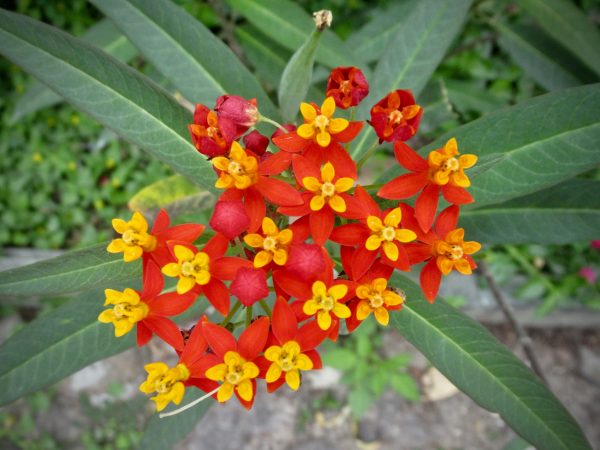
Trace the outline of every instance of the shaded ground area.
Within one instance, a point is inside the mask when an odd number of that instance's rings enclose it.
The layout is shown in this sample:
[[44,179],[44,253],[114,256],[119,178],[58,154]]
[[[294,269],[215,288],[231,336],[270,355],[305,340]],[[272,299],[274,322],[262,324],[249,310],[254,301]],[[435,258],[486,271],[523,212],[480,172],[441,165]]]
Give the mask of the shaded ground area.
[[[339,382],[339,374],[331,368],[307,375],[301,389],[294,394],[285,387],[272,396],[260,391],[254,409],[249,413],[237,404],[215,405],[184,441],[174,447],[178,450],[275,449],[501,449],[516,437],[498,416],[482,409],[466,396],[458,391],[438,372],[430,368],[426,360],[394,331],[386,335],[385,349],[391,354],[409,352],[413,354],[410,371],[419,382],[423,398],[423,402],[410,402],[390,391],[385,393],[360,422],[354,420],[346,403],[347,387]],[[143,363],[163,358],[165,350],[156,344],[140,350],[134,349],[89,367],[58,384],[47,408],[34,414],[35,428],[31,436],[50,436],[59,448],[119,448],[114,441],[132,430],[141,430],[145,414],[149,414],[150,402],[137,394],[137,388],[143,377]],[[532,336],[535,351],[555,393],[580,423],[594,447],[600,447],[600,428],[596,426],[600,411],[600,333],[589,331],[533,331]],[[11,426],[7,418],[17,420],[28,405],[23,399],[5,410],[4,427]],[[515,342],[511,331],[501,326],[495,326],[490,330],[510,347]],[[0,441],[0,448],[16,448],[5,439]],[[105,442],[105,447],[92,447],[87,441]],[[3,329],[12,325],[4,322]],[[135,435],[127,442],[135,442]]]

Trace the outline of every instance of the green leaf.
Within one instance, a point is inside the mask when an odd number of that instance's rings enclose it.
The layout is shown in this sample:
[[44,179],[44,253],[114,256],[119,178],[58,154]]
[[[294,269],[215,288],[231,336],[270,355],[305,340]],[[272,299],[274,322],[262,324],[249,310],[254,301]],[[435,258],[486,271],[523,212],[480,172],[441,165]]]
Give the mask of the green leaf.
[[586,68],[553,40],[549,38],[537,28],[530,26],[512,26],[496,22],[495,27],[500,33],[498,43],[529,76],[548,91],[557,90],[582,84],[578,74],[587,72]]
[[[421,153],[426,156],[431,150],[441,147],[451,137],[457,137],[460,153],[475,153],[482,159],[491,154],[503,154],[504,158],[500,159],[492,166],[472,179],[472,185],[469,189],[475,200],[474,208],[499,203],[534,192],[558,183],[595,167],[600,161],[600,154],[597,144],[600,140],[600,83],[543,95],[509,108],[485,116],[444,135],[423,149]],[[396,165],[381,177],[386,180],[400,173],[400,168]]]
[[210,192],[199,190],[197,186],[190,182],[185,178],[178,175],[175,175],[158,181],[142,189],[131,198],[128,204],[129,208],[133,211],[140,211],[145,215],[151,215],[161,208],[165,208],[171,217],[175,217],[182,213],[189,213],[193,211],[200,211],[212,207],[216,198]]
[[591,448],[577,423],[565,408],[539,379],[516,357],[479,324],[439,299],[433,304],[429,304],[423,297],[418,287],[405,276],[395,273],[393,284],[405,290],[408,298],[402,310],[391,317],[391,324],[410,342],[426,356],[432,364],[460,389],[485,409],[499,413],[510,427],[537,448],[552,449],[587,449]]
[[[102,20],[93,26],[81,36],[81,39],[94,45],[100,48],[120,61],[125,63],[130,61],[137,53],[136,49],[114,26],[109,20]],[[63,101],[63,98],[38,81],[33,81],[22,96],[16,102],[13,114],[10,120],[11,125],[15,123],[24,116],[44,108],[49,107]]]
[[551,36],[567,48],[598,75],[600,75],[600,54],[598,50],[600,46],[600,33],[588,18],[571,2],[564,0],[519,0],[519,5],[532,15],[543,29]]
[[560,244],[581,241],[589,241],[597,238],[600,227],[600,182],[595,180],[574,179],[530,195],[514,199],[508,202],[480,209],[464,211],[460,217],[460,226],[467,230],[469,240],[474,240],[488,244],[515,244],[519,243]]
[[0,53],[45,83],[82,111],[87,113],[131,142],[138,145],[171,166],[175,170],[201,186],[211,189],[214,172],[205,158],[197,152],[190,142],[187,126],[192,119],[190,113],[177,103],[167,92],[145,77],[96,48],[59,30],[24,16],[0,9]]
[[168,0],[155,0],[150,2],[142,0],[90,0],[93,4],[109,16],[157,69],[162,72],[183,95],[187,99],[193,103],[205,103],[212,105],[218,96],[227,93],[239,95],[249,98],[257,98],[259,107],[268,116],[278,116],[275,107],[256,79],[225,44],[199,22],[181,8]]
[[406,22],[402,19],[409,16],[412,10],[417,6],[418,0],[409,0],[405,1],[392,3],[388,8],[376,10],[372,16],[371,20],[360,29],[349,36],[346,42],[347,47],[353,49],[353,54],[359,61],[370,62],[377,61],[382,55],[388,43],[402,28]]
[[2,365],[0,372],[0,381],[3,387],[0,391],[0,406],[9,403],[24,395],[52,384],[96,361],[117,354],[134,345],[135,339],[133,332],[119,339],[114,337],[114,328],[110,325],[100,323],[97,318],[102,309],[104,296],[102,290],[88,293],[61,306],[55,310],[38,318],[11,337],[0,348],[0,358]]
[[138,262],[124,263],[121,255],[110,254],[106,251],[107,243],[79,250],[71,251],[57,257],[7,271],[0,272],[0,295],[9,296],[23,296],[36,295],[43,296],[56,295],[82,291],[95,287],[105,287],[110,283],[116,283],[133,278],[141,273],[141,264]]
[[[471,2],[470,0],[450,0],[442,2],[435,0],[422,0],[412,9],[411,13],[401,19],[401,25],[396,35],[389,40],[372,76],[370,95],[358,106],[358,117],[366,117],[371,106],[377,102],[389,92],[396,89],[409,89],[417,97],[444,56],[451,43],[462,27]],[[376,138],[371,127],[366,127],[352,145],[352,158],[359,159]]]
[[374,402],[375,398],[371,392],[367,388],[363,386],[355,386],[350,392],[348,396],[348,401],[354,416],[359,419],[364,415]]
[[[171,448],[191,432],[197,423],[215,402],[212,398],[209,398],[199,404],[177,415],[160,419],[157,413],[148,422],[139,447],[146,450],[161,450]],[[204,391],[191,387],[186,389],[184,400],[182,406],[189,403],[205,394]],[[176,409],[172,407],[168,409]]]
[[416,382],[412,376],[406,373],[395,373],[390,376],[389,381],[392,388],[401,396],[407,399],[415,401],[420,401],[420,395],[418,386]]
[[294,53],[286,66],[281,78],[278,93],[279,104],[284,121],[293,121],[298,113],[299,104],[304,101],[310,85],[312,76],[315,52],[318,47],[322,35],[322,31],[315,29],[305,43]]
[[[298,49],[307,39],[315,26],[311,17],[297,4],[288,0],[259,0],[255,1],[241,0],[226,0],[229,5],[241,14],[251,23],[269,37],[279,44],[292,51]],[[358,65],[360,61],[352,56],[350,49],[346,47],[339,37],[329,30],[324,30],[322,44],[316,54],[316,60],[327,67],[346,66]]]
[[337,347],[327,351],[323,355],[323,360],[324,364],[344,371],[348,370],[352,368],[357,364],[358,360],[355,353],[351,349],[341,348]]
[[470,111],[475,111],[481,113],[486,113],[494,111],[504,106],[505,102],[501,99],[487,92],[480,86],[475,83],[455,80],[447,80],[445,83],[450,102],[454,105],[456,110],[463,113]]

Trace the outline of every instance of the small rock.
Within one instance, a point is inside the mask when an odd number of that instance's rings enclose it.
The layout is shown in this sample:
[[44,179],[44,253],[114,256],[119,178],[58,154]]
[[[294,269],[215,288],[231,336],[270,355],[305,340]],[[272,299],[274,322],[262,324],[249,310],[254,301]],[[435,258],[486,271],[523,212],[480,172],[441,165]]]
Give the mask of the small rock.
[[431,401],[439,401],[453,396],[459,392],[458,388],[454,385],[440,372],[432,366],[422,377],[423,390],[426,398]]
[[589,380],[597,383],[600,382],[600,355],[589,348],[583,345],[580,349],[580,370],[583,376]]

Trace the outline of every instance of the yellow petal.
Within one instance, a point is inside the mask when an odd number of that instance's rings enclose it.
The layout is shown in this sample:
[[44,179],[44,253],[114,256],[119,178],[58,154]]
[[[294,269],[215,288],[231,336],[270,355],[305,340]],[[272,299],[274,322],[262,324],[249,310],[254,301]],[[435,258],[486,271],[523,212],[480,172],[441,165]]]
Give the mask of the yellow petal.
[[361,300],[357,306],[356,312],[356,316],[357,320],[361,321],[365,319],[371,314],[372,310],[372,309],[366,300]]
[[399,251],[397,247],[394,243],[385,241],[383,244],[383,249],[386,256],[392,261],[397,261],[399,256]]
[[324,331],[329,329],[331,325],[332,321],[330,314],[326,311],[322,310],[318,312],[317,317],[317,322],[319,327]]
[[127,222],[121,219],[117,218],[113,219],[112,220],[112,225],[114,229],[117,233],[122,234],[129,228],[129,226]]
[[310,176],[312,177],[305,177],[302,179],[302,183],[304,187],[308,190],[312,192],[316,192],[320,191],[322,184],[317,178]]
[[348,177],[344,177],[339,179],[335,182],[335,186],[336,192],[340,193],[345,192],[349,190],[353,187],[354,183],[353,179]]
[[234,180],[232,176],[223,172],[219,177],[215,183],[215,187],[219,189],[227,189],[231,188],[234,184]]
[[100,313],[99,317],[98,315],[98,320],[103,323],[112,323],[115,319],[114,311],[111,309],[107,309]]
[[335,169],[333,165],[329,162],[326,162],[322,168],[321,169],[321,178],[324,183],[327,182],[332,182],[334,177],[335,177]]
[[319,211],[323,208],[325,204],[325,200],[323,196],[321,195],[314,195],[311,200],[310,203],[310,209],[313,211]]
[[266,374],[265,379],[267,383],[271,383],[279,379],[281,375],[282,371],[279,365],[275,362],[273,362],[270,366]]
[[250,234],[248,234],[243,238],[245,243],[254,248],[262,248],[264,242],[264,238],[261,235],[254,233]]
[[292,241],[293,237],[293,233],[291,229],[285,229],[278,233],[277,238],[278,242],[283,245],[287,245],[288,244]]
[[312,361],[307,355],[303,354],[299,354],[296,358],[296,365],[298,369],[306,371],[308,370],[312,370],[314,366]]
[[397,228],[400,223],[402,217],[402,213],[400,208],[396,208],[392,210],[385,216],[384,220],[384,224],[388,227],[392,227]]
[[377,232],[378,232],[384,229],[383,224],[380,218],[376,216],[368,216],[367,219],[367,225],[370,230]]
[[356,292],[356,296],[360,299],[367,299],[371,293],[370,286],[368,285],[362,285],[358,286],[355,292]]
[[200,285],[204,285],[208,284],[211,278],[211,276],[210,272],[205,270],[201,270],[195,277],[195,282]]
[[339,133],[345,130],[349,125],[349,121],[343,118],[335,118],[330,120],[329,125],[329,129],[330,133],[335,134]]
[[180,278],[177,284],[177,293],[181,295],[186,293],[190,291],[196,284],[196,282],[195,278],[187,277],[183,277],[181,278]]
[[223,381],[228,369],[226,364],[222,363],[214,366],[205,371],[205,378],[215,381]]
[[471,154],[466,154],[462,155],[458,158],[460,167],[464,169],[465,169],[469,168],[475,165],[478,159],[479,158],[475,155]]
[[338,284],[333,286],[328,289],[328,293],[333,299],[338,300],[342,298],[346,295],[348,291],[348,287],[346,285],[342,284]]
[[321,114],[322,114],[328,118],[331,118],[335,111],[335,101],[333,97],[332,96],[326,98],[321,107]]
[[344,198],[338,195],[335,195],[329,199],[328,203],[332,210],[338,213],[342,213],[346,211],[347,207]]
[[397,229],[395,233],[395,239],[401,242],[406,243],[414,241],[417,237],[415,233],[411,230],[407,229]]
[[253,264],[255,268],[261,268],[265,266],[271,262],[273,258],[273,254],[269,251],[260,250],[256,255],[254,259]]
[[300,384],[300,378],[299,371],[297,370],[292,370],[288,372],[287,372],[285,376],[285,378],[286,382],[291,389],[295,391],[299,388]]
[[454,262],[448,258],[447,258],[443,256],[438,256],[440,257],[437,257],[436,263],[439,269],[442,273],[443,275],[447,275],[451,272],[454,265]]
[[429,153],[428,157],[428,161],[429,165],[434,167],[438,167],[442,165],[446,159],[446,157],[438,150],[434,150]]
[[230,162],[228,158],[220,156],[214,157],[211,161],[214,167],[222,171],[227,171]]
[[119,253],[124,251],[125,244],[121,238],[112,240],[110,244],[108,245],[107,250],[110,253]]
[[473,272],[469,263],[466,259],[460,259],[456,261],[455,260],[454,266],[458,272],[465,275],[469,275]]
[[372,251],[377,249],[380,248],[382,240],[378,235],[374,234],[368,237],[365,243],[365,248]]
[[312,139],[315,135],[315,129],[313,125],[311,124],[304,124],[297,128],[297,133],[301,138],[308,139]]
[[372,284],[375,291],[381,294],[384,292],[387,286],[387,280],[384,278],[378,278],[374,280],[373,280]]
[[229,154],[231,159],[238,162],[243,161],[247,156],[246,152],[245,151],[242,147],[237,141],[233,141],[231,145],[230,151]]
[[390,291],[385,291],[383,298],[386,305],[390,306],[394,306],[399,305],[403,303],[403,299],[401,296],[394,292]]
[[262,229],[265,234],[269,236],[274,236],[278,234],[279,230],[275,223],[272,219],[268,217],[264,217],[262,223]]
[[311,289],[314,296],[323,296],[327,294],[327,290],[326,286],[323,281],[317,280],[312,285]]
[[124,248],[124,261],[126,262],[130,262],[135,260],[141,257],[143,253],[143,249],[141,247],[137,246],[128,246]]
[[242,365],[242,369],[244,377],[244,378],[249,379],[255,378],[259,375],[259,371],[258,367],[255,363],[251,362],[246,362]]
[[243,400],[248,401],[252,400],[253,394],[254,396],[252,382],[249,380],[243,380],[237,385],[236,389],[238,393]]
[[480,250],[481,248],[481,244],[475,241],[468,241],[463,243],[463,249],[464,253],[469,255],[474,253]]
[[311,299],[309,299],[304,303],[303,308],[303,312],[307,315],[311,316],[315,314],[320,308],[315,300]]
[[338,318],[349,318],[351,315],[351,310],[344,304],[340,303],[336,303],[332,311]]
[[224,382],[221,386],[218,392],[217,393],[217,400],[221,403],[223,403],[230,399],[233,394],[234,390],[234,386],[228,382]]
[[300,105],[300,111],[303,117],[306,121],[311,122],[315,119],[317,115],[317,111],[315,109],[312,105],[308,103],[302,102]]
[[454,230],[453,230],[448,233],[445,238],[445,242],[446,241],[452,244],[462,244],[464,237],[464,230],[463,228],[459,228]]
[[278,249],[274,252],[273,256],[273,260],[276,264],[280,266],[284,266],[286,263],[288,258],[288,254],[287,250],[283,249]]
[[162,273],[167,276],[172,277],[177,277],[180,273],[180,268],[179,264],[175,263],[167,263],[162,269]]
[[175,245],[174,248],[174,253],[178,260],[181,261],[189,261],[193,259],[195,255],[193,251],[186,247],[181,245]]
[[278,360],[281,354],[282,350],[282,348],[276,345],[272,345],[265,350],[264,355],[267,360],[272,362]]
[[457,140],[454,138],[450,138],[444,146],[444,150],[447,155],[452,156],[453,156],[458,154],[458,147]]
[[449,179],[450,173],[447,171],[443,171],[439,170],[434,173],[433,178],[434,183],[438,185],[444,185],[448,184],[450,177]]
[[316,138],[318,145],[322,147],[328,147],[331,141],[331,137],[330,134],[326,131],[322,131],[317,134]]
[[453,185],[465,188],[469,187],[471,184],[469,179],[465,173],[461,170],[459,170],[451,174],[450,178],[451,182]]
[[381,307],[374,309],[374,314],[376,319],[378,323],[384,326],[387,326],[389,322],[389,314],[388,310],[382,307]]

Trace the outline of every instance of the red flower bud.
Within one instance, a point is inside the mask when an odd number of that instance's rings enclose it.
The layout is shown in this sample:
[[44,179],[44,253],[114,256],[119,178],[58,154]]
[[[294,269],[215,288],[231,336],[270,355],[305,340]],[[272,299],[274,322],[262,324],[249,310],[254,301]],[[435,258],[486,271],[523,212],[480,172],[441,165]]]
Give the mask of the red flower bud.
[[329,78],[327,86],[326,97],[333,97],[337,106],[342,109],[346,109],[352,106],[358,105],[369,93],[369,85],[362,71],[356,67],[338,67],[333,69]]
[[325,260],[321,248],[317,245],[313,244],[299,243],[291,246],[288,261],[285,267],[290,273],[299,277],[300,279],[305,280],[309,279],[314,276],[323,272],[326,268]]
[[237,272],[235,277],[230,286],[230,292],[239,299],[242,304],[246,306],[250,306],[269,295],[269,290],[267,284],[266,274],[265,270],[242,267]]
[[383,141],[391,142],[399,140],[406,141],[416,134],[423,110],[420,106],[416,104],[411,91],[407,90],[397,90],[390,93],[371,108],[371,124],[379,138],[380,143]]
[[250,223],[249,217],[244,206],[240,200],[234,201],[221,201],[217,202],[214,208],[214,211],[209,223],[212,228],[226,237],[231,240],[238,236],[244,231],[246,231]]
[[194,123],[188,126],[191,136],[193,144],[199,152],[210,157],[225,155],[228,151],[232,141],[235,139],[236,129],[235,125],[229,119],[217,117],[217,114],[204,105],[197,104],[194,114]]
[[257,155],[260,156],[264,154],[267,148],[270,141],[266,136],[264,136],[256,130],[252,131],[243,137],[243,142],[245,147],[253,152]]
[[237,131],[237,138],[247,131],[249,127],[254,126],[257,122],[259,118],[259,112],[257,108],[257,104],[256,99],[247,100],[242,97],[234,95],[225,95],[218,98],[215,105],[215,110],[220,118],[225,118],[235,124]]

